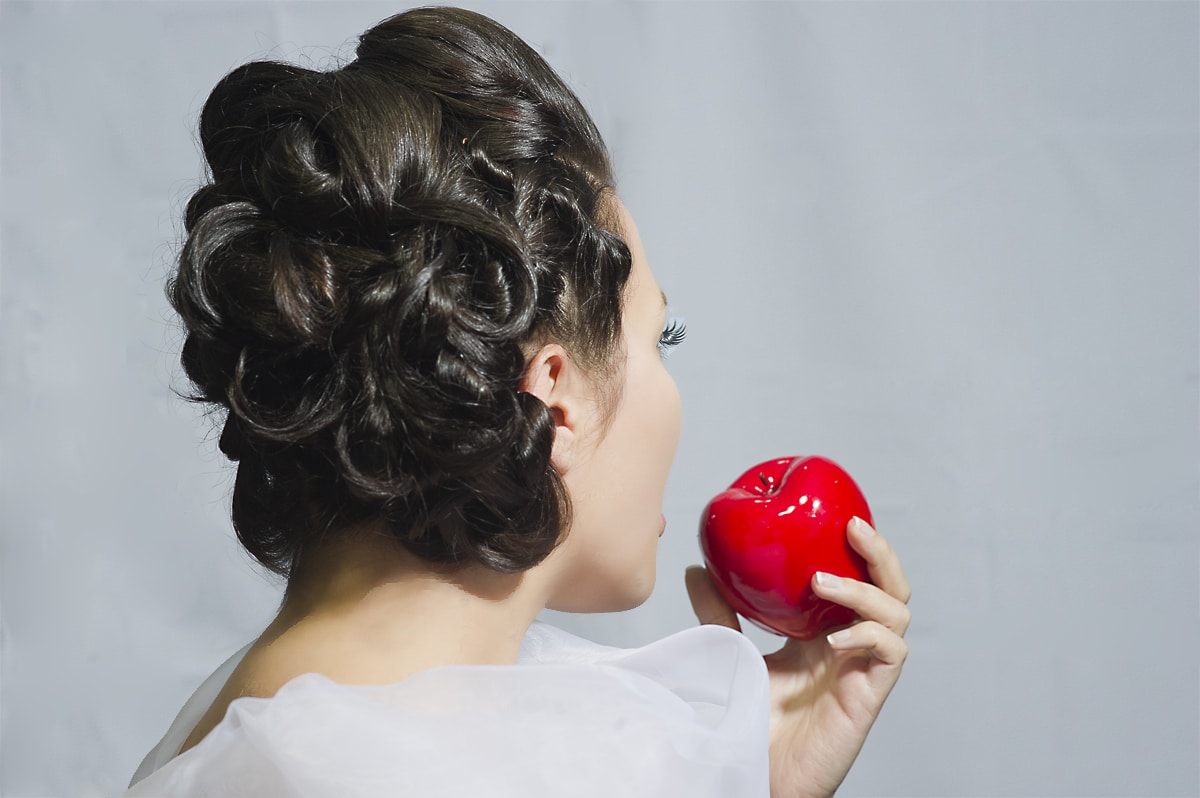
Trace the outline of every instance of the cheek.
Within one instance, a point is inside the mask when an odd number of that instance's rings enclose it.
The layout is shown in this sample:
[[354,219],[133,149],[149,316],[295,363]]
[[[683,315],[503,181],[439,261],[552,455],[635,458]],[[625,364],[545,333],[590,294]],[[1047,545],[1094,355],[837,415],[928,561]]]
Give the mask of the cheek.
[[668,399],[668,419],[666,423],[671,432],[670,442],[672,460],[678,444],[681,430],[681,397],[677,386],[674,380],[669,374],[665,374],[666,388]]
[[647,444],[652,443],[655,451],[648,453],[659,468],[668,468],[673,460],[679,441],[681,425],[681,403],[679,391],[673,379],[661,364],[656,362],[652,380],[653,390],[647,392],[646,413],[646,421],[642,434],[642,441]]
[[568,561],[561,586],[550,606],[569,611],[618,611],[636,607],[648,598],[654,587],[663,495],[680,434],[680,397],[676,385],[655,354],[654,360],[631,361],[623,393],[611,424],[592,461],[568,479],[575,507],[574,523],[562,553]]

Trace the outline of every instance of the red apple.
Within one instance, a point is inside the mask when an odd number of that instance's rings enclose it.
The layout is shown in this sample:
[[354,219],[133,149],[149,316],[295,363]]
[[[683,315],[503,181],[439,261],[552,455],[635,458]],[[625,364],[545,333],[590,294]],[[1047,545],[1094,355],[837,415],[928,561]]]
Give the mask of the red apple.
[[810,584],[817,570],[869,582],[866,561],[849,546],[846,529],[849,521],[854,515],[873,525],[869,507],[860,489],[846,472],[830,460],[817,456],[785,458],[764,462],[748,470],[708,504],[701,519],[700,540],[705,562],[716,586],[735,611],[766,630],[792,638],[810,640],[834,628],[851,623],[857,616],[853,611],[817,597]]

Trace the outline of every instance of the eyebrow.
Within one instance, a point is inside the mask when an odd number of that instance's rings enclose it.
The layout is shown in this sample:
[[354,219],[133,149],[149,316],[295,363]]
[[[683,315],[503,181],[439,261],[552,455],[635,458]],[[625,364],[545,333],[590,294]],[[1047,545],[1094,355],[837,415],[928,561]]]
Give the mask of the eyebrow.
[[664,308],[668,306],[668,302],[667,297],[664,291],[660,290],[660,295],[662,300],[662,304]]

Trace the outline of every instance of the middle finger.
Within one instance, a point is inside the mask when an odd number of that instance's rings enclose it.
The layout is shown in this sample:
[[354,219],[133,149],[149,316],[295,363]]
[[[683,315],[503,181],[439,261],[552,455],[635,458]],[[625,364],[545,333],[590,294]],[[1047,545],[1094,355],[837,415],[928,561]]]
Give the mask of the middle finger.
[[911,620],[911,612],[903,601],[874,585],[849,578],[840,577],[820,571],[812,579],[813,590],[818,596],[855,611],[860,617],[880,623],[903,637]]

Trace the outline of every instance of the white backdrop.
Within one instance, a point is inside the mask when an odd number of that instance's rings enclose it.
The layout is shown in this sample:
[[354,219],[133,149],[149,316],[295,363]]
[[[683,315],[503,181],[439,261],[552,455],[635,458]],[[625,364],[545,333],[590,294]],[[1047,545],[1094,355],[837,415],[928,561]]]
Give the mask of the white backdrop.
[[[841,795],[905,796],[1198,795],[1200,438],[1199,7],[1195,2],[770,3],[766,4],[477,4],[539,47],[583,96],[615,152],[623,196],[640,224],[653,267],[690,333],[670,364],[685,398],[684,436],[668,493],[657,593],[642,609],[619,615],[554,619],[603,643],[638,644],[693,623],[682,585],[683,566],[699,559],[694,526],[704,501],[750,464],[779,454],[822,453],[841,461],[863,485],[880,528],[900,551],[914,587],[910,663]],[[198,681],[270,620],[279,592],[236,548],[227,515],[230,480],[208,423],[173,395],[179,339],[160,290],[179,231],[179,210],[200,174],[193,125],[206,94],[227,69],[264,54],[323,61],[397,6],[377,3],[26,3],[0,2],[0,447],[0,792],[7,796],[107,795],[118,791]]]

